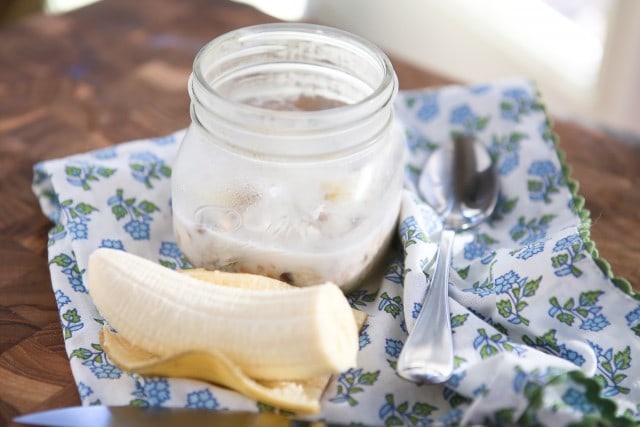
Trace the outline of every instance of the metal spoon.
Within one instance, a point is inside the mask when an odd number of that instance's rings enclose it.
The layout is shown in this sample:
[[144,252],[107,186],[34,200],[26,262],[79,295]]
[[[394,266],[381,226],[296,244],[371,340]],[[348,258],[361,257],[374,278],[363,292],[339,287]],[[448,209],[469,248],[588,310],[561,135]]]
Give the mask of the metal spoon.
[[432,282],[428,289],[414,327],[403,347],[397,363],[397,373],[404,378],[416,382],[441,383],[450,378],[453,370],[453,351],[448,300],[448,279],[452,245],[456,232],[471,228],[487,218],[495,207],[499,189],[496,170],[486,149],[471,135],[459,134],[453,136],[453,142],[431,154],[418,181],[418,190],[425,201],[433,208],[443,221],[436,267]]

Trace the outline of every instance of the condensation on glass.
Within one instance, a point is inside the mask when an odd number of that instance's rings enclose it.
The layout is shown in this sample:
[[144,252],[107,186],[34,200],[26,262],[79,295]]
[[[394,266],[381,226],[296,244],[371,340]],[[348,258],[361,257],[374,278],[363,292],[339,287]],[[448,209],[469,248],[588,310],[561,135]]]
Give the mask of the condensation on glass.
[[181,145],[172,173],[172,198],[174,229],[179,246],[193,265],[210,269],[246,272],[270,276],[301,286],[333,281],[346,290],[357,284],[383,254],[393,234],[399,210],[403,175],[403,136],[394,120],[393,101],[397,92],[397,79],[388,58],[376,47],[364,40],[336,29],[308,24],[269,24],[232,31],[210,42],[197,55],[189,82],[192,122]]

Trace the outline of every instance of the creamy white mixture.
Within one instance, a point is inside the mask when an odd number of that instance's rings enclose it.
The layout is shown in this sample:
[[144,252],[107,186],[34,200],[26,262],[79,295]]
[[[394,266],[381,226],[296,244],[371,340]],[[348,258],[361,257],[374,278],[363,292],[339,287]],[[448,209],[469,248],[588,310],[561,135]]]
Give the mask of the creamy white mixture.
[[174,219],[174,228],[177,240],[185,254],[194,265],[210,269],[245,272],[269,276],[300,286],[316,284],[331,281],[345,289],[353,286],[369,271],[383,253],[395,230],[397,206],[388,206],[384,219],[375,223],[367,219],[366,207],[353,203],[353,210],[344,209],[336,216],[317,208],[315,218],[302,217],[291,217],[283,208],[279,223],[269,221],[263,212],[275,209],[258,196],[243,198],[251,203],[247,205],[210,205],[202,207],[189,218],[176,213]]

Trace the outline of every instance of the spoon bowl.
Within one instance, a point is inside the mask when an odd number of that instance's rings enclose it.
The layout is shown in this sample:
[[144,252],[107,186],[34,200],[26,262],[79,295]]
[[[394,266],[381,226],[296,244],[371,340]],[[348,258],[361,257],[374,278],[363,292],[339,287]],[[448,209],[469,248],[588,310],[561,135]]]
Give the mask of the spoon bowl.
[[414,327],[404,345],[397,363],[397,371],[400,376],[414,382],[441,383],[449,379],[453,371],[453,350],[449,312],[448,291],[448,283],[452,244],[456,233],[474,227],[489,217],[493,211],[497,202],[499,187],[496,170],[486,149],[472,135],[456,134],[453,138],[453,143],[434,152],[427,161],[418,182],[418,190],[425,202],[431,206],[442,220],[443,225],[434,276],[423,301],[422,308],[416,320]]

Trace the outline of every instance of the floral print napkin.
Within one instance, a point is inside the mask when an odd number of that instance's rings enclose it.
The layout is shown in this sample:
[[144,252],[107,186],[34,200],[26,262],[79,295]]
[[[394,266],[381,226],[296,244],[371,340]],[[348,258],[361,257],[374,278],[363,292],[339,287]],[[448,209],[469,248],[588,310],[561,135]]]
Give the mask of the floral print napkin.
[[[613,277],[606,262],[599,258],[589,235],[589,217],[560,157],[550,123],[534,84],[519,79],[472,86],[456,86],[400,92],[396,104],[397,115],[405,129],[408,157],[397,244],[391,249],[382,275],[347,295],[352,306],[370,314],[360,334],[358,366],[333,377],[324,394],[320,417],[329,421],[375,425],[462,425],[479,422],[526,425],[561,425],[605,419],[622,426],[640,421],[640,299],[623,279]],[[128,375],[113,365],[99,344],[98,333],[104,322],[92,302],[85,285],[87,257],[97,247],[111,247],[133,252],[172,268],[190,267],[173,238],[170,203],[171,166],[184,131],[167,136],[124,143],[105,149],[35,164],[33,190],[53,225],[49,235],[49,258],[51,277],[70,363],[83,404],[190,407],[223,410],[271,411],[276,410],[232,391],[198,381]],[[435,254],[440,222],[416,192],[417,178],[429,154],[449,140],[452,131],[472,132],[487,148],[499,171],[501,190],[498,207],[489,221],[456,237],[450,282],[451,319],[454,335],[455,369],[453,377],[443,385],[416,385],[403,380],[394,372],[398,355],[420,309]]]

